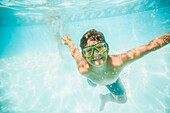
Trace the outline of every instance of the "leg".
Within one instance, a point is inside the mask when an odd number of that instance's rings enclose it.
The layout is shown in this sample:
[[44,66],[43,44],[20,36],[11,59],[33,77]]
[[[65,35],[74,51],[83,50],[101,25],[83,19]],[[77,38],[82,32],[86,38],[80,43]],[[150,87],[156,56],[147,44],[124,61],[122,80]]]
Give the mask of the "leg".
[[126,93],[125,95],[115,95],[111,93],[107,93],[109,94],[103,95],[101,93],[100,98],[101,101],[100,106],[100,111],[104,110],[104,107],[107,102],[115,102],[121,104],[122,104],[126,103],[127,99]]
[[105,95],[100,95],[101,102],[100,107],[100,111],[101,111],[103,110],[106,103],[109,102],[115,102],[121,104],[126,103],[127,99],[126,92],[125,94],[125,89],[121,80],[120,77],[117,79],[117,81],[110,85],[106,85],[106,86],[110,91],[112,93],[109,93]]

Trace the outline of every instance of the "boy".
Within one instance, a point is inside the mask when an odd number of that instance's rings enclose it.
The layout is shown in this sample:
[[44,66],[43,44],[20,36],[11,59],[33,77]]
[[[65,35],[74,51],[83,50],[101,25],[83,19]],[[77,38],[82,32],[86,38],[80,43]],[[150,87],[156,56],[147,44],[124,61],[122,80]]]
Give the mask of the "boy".
[[81,74],[87,78],[88,83],[92,86],[100,85],[104,85],[109,89],[110,93],[105,95],[100,95],[101,102],[100,106],[100,110],[101,112],[104,108],[105,103],[110,102],[108,101],[115,102],[121,104],[125,103],[127,100],[126,92],[120,77],[119,76],[120,73],[126,65],[145,55],[150,52],[160,48],[167,44],[169,44],[170,40],[170,33],[165,34],[153,40],[145,45],[138,47],[121,54],[117,55],[108,55],[109,49],[109,47],[105,40],[104,35],[100,32],[93,29],[84,34],[81,40],[80,44],[81,50],[82,48],[82,53],[81,53],[72,41],[69,35],[65,35],[61,37],[64,41],[64,44],[66,44],[69,46],[71,54],[75,59],[76,60],[78,69]]

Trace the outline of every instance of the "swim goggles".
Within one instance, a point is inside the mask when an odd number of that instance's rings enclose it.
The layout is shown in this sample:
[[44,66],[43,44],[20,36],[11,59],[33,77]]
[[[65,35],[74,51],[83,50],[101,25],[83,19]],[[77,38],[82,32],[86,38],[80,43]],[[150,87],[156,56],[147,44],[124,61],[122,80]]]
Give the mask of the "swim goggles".
[[102,53],[106,52],[108,47],[107,48],[107,43],[103,42],[101,43],[99,43],[93,46],[89,46],[85,48],[84,48],[82,52],[85,57],[91,57],[93,53],[94,49],[94,48],[101,53]]

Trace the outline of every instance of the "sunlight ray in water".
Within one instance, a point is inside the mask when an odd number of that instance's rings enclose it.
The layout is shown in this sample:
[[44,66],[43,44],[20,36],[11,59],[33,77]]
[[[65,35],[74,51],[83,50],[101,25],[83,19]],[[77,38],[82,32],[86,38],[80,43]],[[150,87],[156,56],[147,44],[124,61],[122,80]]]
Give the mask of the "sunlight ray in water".
[[[1,0],[0,3],[0,59],[0,113],[24,113],[22,112],[31,113],[98,113],[100,105],[100,97],[105,101],[100,94],[106,95],[110,91],[104,86],[97,85],[96,87],[91,87],[86,77],[80,74],[75,61],[71,55],[68,46],[63,45],[61,37],[62,35],[69,34],[72,40],[80,51],[80,40],[84,33],[91,29],[95,29],[101,31],[104,35],[109,47],[109,55],[115,55],[114,58],[120,54],[142,45],[146,44],[155,38],[169,32],[169,27],[170,23],[169,18],[169,14],[170,8],[168,0],[160,1],[162,0],[117,0],[113,1],[109,0],[51,0]],[[124,68],[119,75],[124,85],[127,96],[127,100],[126,104],[108,103],[102,113],[169,113],[170,85],[170,44],[160,49],[149,54],[125,67]],[[105,71],[103,78],[111,73]],[[114,70],[111,74],[118,74]],[[118,101],[118,97],[114,96],[117,99]]]

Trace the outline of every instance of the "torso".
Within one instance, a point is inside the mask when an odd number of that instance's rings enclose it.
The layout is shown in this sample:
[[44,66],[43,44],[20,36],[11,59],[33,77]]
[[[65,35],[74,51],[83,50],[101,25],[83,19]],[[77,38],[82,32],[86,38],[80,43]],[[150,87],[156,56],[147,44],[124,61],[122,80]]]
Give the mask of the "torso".
[[121,67],[123,66],[116,66],[111,62],[115,62],[112,60],[115,60],[111,57],[109,57],[107,63],[104,67],[98,68],[90,67],[89,70],[85,75],[86,77],[95,83],[99,85],[107,85],[111,84],[116,81],[122,69]]

